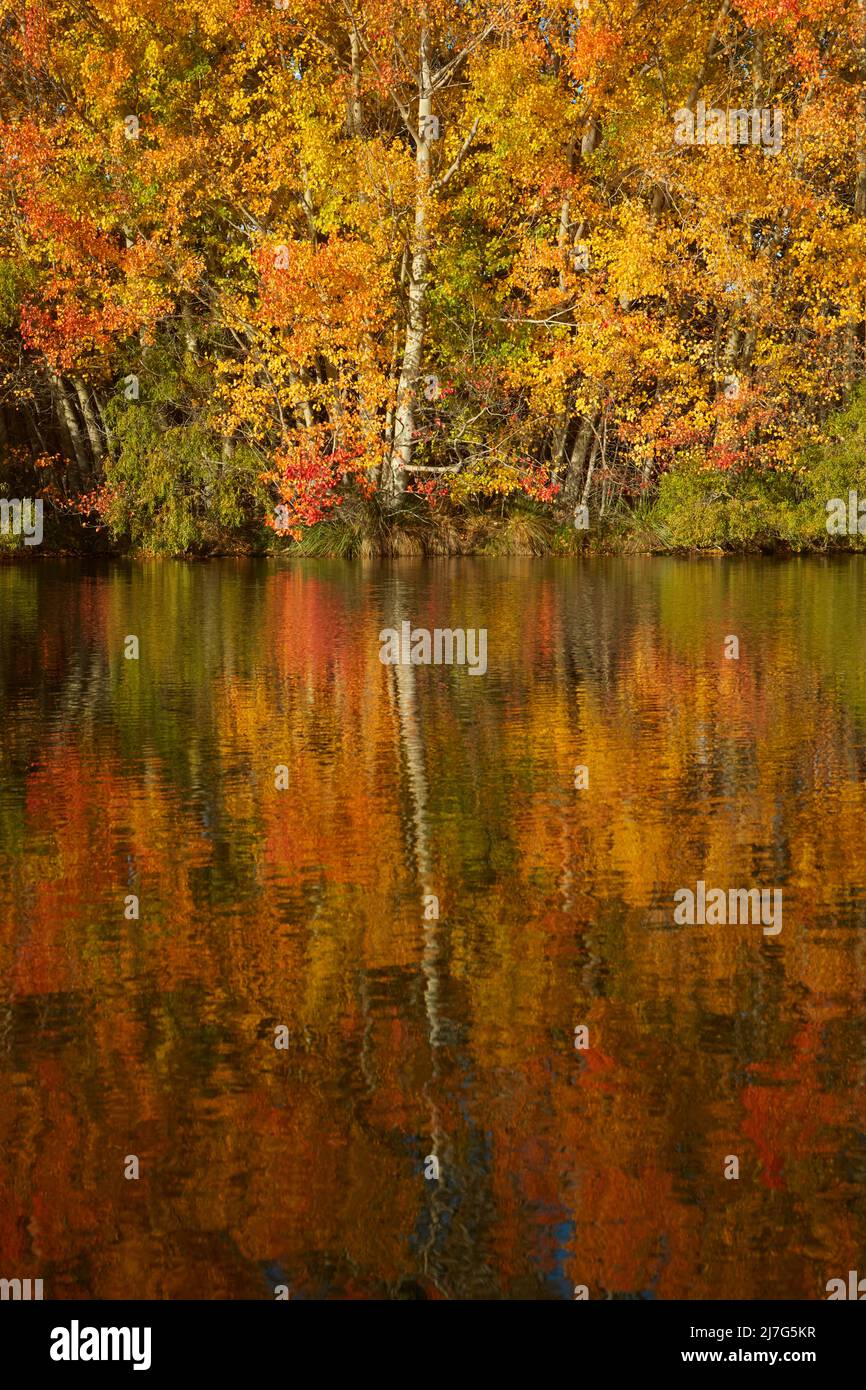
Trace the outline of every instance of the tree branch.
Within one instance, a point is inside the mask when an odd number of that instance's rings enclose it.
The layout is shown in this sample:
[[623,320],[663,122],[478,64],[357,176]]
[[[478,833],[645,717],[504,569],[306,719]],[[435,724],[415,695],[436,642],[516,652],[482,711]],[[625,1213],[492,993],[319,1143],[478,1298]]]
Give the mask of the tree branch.
[[446,186],[458,170],[478,130],[480,118],[476,117],[469,132],[464,141],[457,155],[448,169],[445,173],[433,181],[430,191],[433,193]]

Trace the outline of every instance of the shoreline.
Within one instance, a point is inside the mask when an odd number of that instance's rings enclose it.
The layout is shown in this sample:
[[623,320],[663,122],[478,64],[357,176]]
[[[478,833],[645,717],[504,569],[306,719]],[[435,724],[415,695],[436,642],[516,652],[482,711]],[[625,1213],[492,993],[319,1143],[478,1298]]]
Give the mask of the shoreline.
[[0,553],[0,567],[32,562],[64,560],[93,561],[144,561],[169,560],[206,563],[210,561],[230,559],[268,560],[342,560],[359,563],[372,560],[523,559],[702,558],[710,559],[741,558],[789,559],[805,556],[831,558],[864,554],[864,547],[852,544],[825,546],[806,545],[795,547],[780,543],[775,545],[726,545],[692,547],[678,546],[652,548],[632,545],[614,545],[574,547],[552,546],[547,548],[419,550],[394,548],[366,549],[348,554],[336,547],[332,550],[317,548],[314,553],[299,544],[279,550],[247,547],[213,549],[206,552],[157,552],[145,549],[119,548],[92,550],[69,548],[50,548],[9,550]]
[[850,554],[862,551],[859,517],[832,532],[819,494],[785,507],[764,497],[758,506],[750,496],[719,499],[693,495],[671,505],[634,512],[621,509],[578,527],[569,515],[524,503],[496,510],[429,510],[425,504],[410,504],[391,514],[377,507],[353,505],[306,527],[276,529],[271,518],[249,517],[233,528],[202,525],[198,535],[179,538],[156,527],[136,526],[127,515],[97,529],[55,513],[36,544],[17,530],[0,538],[0,563],[27,558],[180,558],[381,559],[482,557],[567,558],[591,556],[666,555],[684,556]]

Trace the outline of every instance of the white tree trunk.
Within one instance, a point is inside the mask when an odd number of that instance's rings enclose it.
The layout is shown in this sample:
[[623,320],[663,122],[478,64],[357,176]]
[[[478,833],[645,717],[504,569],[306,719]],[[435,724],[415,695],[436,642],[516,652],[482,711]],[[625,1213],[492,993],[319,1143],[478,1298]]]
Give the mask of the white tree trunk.
[[425,328],[425,306],[429,260],[429,208],[431,192],[431,136],[429,121],[432,111],[429,32],[425,23],[421,33],[415,191],[415,209],[409,260],[408,310],[402,363],[398,386],[390,456],[383,480],[383,492],[388,506],[394,509],[406,487],[407,472],[412,460],[415,423],[415,402],[417,385],[421,370]]
[[104,455],[104,443],[94,407],[86,385],[82,378],[75,376],[72,380],[79,403],[93,457],[97,464],[101,462]]
[[61,425],[71,445],[79,476],[79,485],[83,487],[89,473],[89,462],[83,436],[63,379],[53,368],[48,367],[48,375],[52,394]]

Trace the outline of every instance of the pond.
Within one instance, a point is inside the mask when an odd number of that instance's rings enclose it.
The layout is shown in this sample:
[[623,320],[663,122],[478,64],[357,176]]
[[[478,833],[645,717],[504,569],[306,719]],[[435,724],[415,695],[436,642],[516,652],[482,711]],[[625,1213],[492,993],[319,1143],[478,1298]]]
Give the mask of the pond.
[[[43,1278],[46,1298],[573,1298],[576,1285],[593,1298],[825,1298],[827,1282],[861,1266],[866,1232],[866,564],[851,558],[118,562],[41,561],[0,566],[0,1276]],[[382,632],[425,631],[484,633],[485,661],[385,662]],[[676,893],[780,893],[779,931],[757,915],[676,914]]]

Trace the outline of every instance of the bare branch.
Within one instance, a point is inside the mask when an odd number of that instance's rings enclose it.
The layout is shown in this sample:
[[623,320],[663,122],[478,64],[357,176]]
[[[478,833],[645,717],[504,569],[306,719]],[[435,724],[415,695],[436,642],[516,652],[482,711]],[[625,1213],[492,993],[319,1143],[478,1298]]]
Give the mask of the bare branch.
[[480,118],[476,117],[457,155],[448,169],[445,173],[433,181],[430,192],[435,192],[447,185],[458,170],[471,145],[479,126]]

